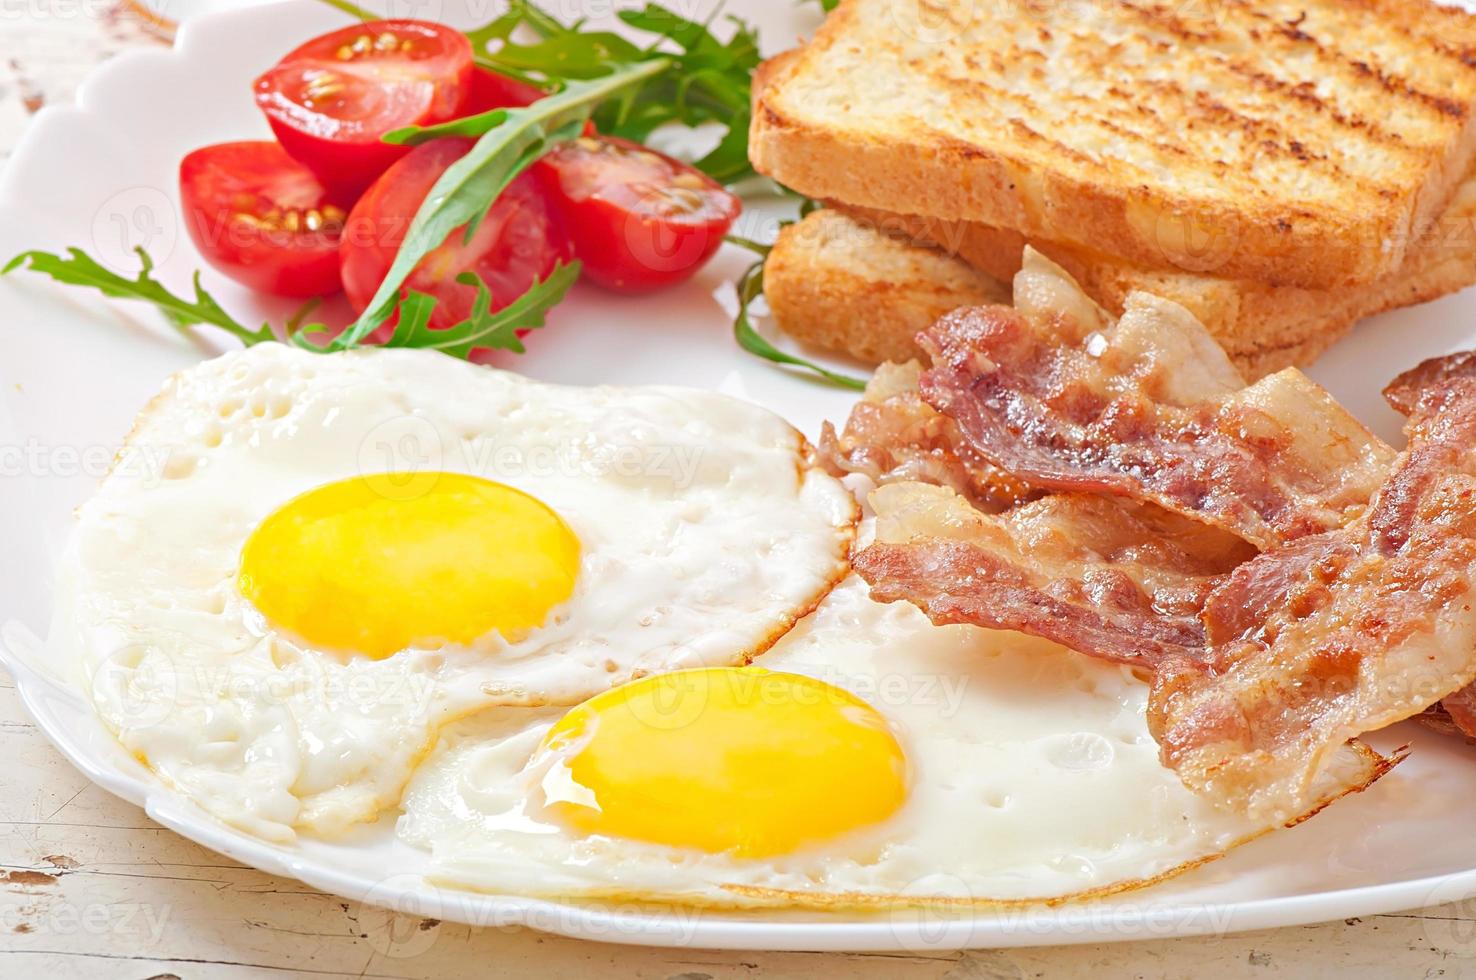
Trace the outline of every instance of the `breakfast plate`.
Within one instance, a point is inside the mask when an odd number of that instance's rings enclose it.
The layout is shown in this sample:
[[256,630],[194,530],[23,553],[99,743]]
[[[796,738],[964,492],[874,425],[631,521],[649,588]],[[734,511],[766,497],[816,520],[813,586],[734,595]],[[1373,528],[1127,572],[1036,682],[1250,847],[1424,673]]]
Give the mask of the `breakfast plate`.
[[[1303,825],[1253,842],[1216,861],[1157,887],[1090,902],[970,914],[912,910],[865,914],[711,912],[610,902],[564,904],[436,886],[426,882],[427,857],[394,836],[391,816],[341,839],[276,845],[234,830],[165,786],[116,742],[86,699],[64,682],[46,643],[55,582],[53,571],[76,508],[108,468],[135,414],[168,375],[228,346],[181,336],[148,309],[98,301],[17,275],[0,282],[6,356],[0,369],[0,521],[10,558],[0,575],[3,663],[37,724],[82,773],[176,832],[233,859],[363,902],[412,914],[482,925],[520,925],[609,942],[710,947],[824,950],[940,949],[1138,939],[1272,927],[1468,900],[1476,893],[1476,854],[1463,801],[1476,795],[1476,762],[1462,744],[1406,723],[1370,739],[1381,752],[1411,745],[1411,757],[1376,785]],[[176,214],[175,173],[181,155],[206,142],[268,134],[243,84],[289,45],[345,23],[344,15],[308,0],[192,18],[172,51],[131,53],[107,65],[84,86],[76,106],[43,111],[0,176],[0,254],[80,245],[120,270],[133,269],[132,247],[146,246],[165,282],[181,290],[200,261]],[[774,409],[814,438],[823,420],[843,420],[855,396],[748,356],[732,341],[733,283],[747,264],[747,254],[732,246],[684,286],[645,297],[617,297],[580,287],[528,341],[528,353],[498,363],[536,379],[563,384],[682,384],[718,391]],[[1476,344],[1476,294],[1469,292],[1365,322],[1309,372],[1381,436],[1398,443],[1399,421],[1378,394],[1389,377],[1425,357]],[[753,20],[776,49],[815,27],[818,11],[754,1],[729,8]],[[291,304],[265,301],[207,271],[204,284],[241,319],[282,318]],[[737,229],[748,239],[769,239],[783,206],[755,198]],[[480,5],[451,0],[393,12],[471,26]]]

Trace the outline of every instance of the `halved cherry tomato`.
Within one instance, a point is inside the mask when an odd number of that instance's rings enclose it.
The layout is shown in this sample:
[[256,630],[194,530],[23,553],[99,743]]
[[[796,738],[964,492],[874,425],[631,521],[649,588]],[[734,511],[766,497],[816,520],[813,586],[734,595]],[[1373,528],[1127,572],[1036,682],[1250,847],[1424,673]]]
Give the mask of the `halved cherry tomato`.
[[697,169],[623,138],[586,135],[553,148],[535,167],[546,190],[562,211],[586,279],[629,294],[653,290],[687,279],[713,255],[741,210],[741,201]]
[[186,225],[198,249],[212,266],[243,285],[263,292],[296,297],[332,294],[339,290],[339,241],[352,200],[328,193],[311,172],[288,156],[276,142],[246,141],[206,146],[187,155],[180,164],[180,187]]
[[442,25],[412,20],[387,20],[360,24],[322,35],[293,50],[255,82],[256,100],[286,152],[312,170],[325,185],[352,193],[362,190],[409,149],[380,142],[385,133],[404,126],[436,124],[459,116],[472,84],[473,52],[465,34]]
[[547,93],[533,85],[499,74],[479,66],[472,71],[468,96],[462,108],[461,115],[468,116],[483,113],[497,108],[524,107],[544,97]]
[[[491,206],[470,242],[464,241],[464,228],[453,231],[445,243],[426,257],[409,277],[407,288],[435,296],[438,302],[429,325],[445,329],[470,315],[477,292],[476,286],[455,281],[463,272],[476,272],[490,289],[494,311],[517,299],[536,281],[544,279],[559,262],[569,260],[571,251],[562,223],[532,176],[526,173],[514,180]],[[472,139],[446,138],[422,144],[390,168],[362,197],[349,216],[340,251],[342,275],[347,298],[357,311],[365,309],[387,273],[415,213],[440,175],[473,147]],[[388,330],[374,338],[386,339]]]
[[[534,86],[477,66],[473,72],[470,93],[461,113],[462,117],[480,114],[498,108],[525,107],[550,94]],[[592,136],[597,133],[592,121],[586,121],[583,131],[583,135]]]

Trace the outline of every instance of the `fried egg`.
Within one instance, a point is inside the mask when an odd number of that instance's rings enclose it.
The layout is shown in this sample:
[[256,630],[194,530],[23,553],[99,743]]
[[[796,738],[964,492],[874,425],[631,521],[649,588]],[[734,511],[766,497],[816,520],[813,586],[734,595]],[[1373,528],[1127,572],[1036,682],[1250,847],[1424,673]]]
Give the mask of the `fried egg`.
[[574,705],[644,674],[743,663],[766,649],[843,577],[858,510],[844,486],[812,465],[808,444],[790,425],[761,408],[713,393],[676,388],[572,388],[539,383],[427,352],[374,350],[324,356],[269,343],[224,356],[178,374],[141,414],[112,473],[78,513],[75,535],[60,569],[55,639],[121,743],[172,785],[224,821],[270,840],[289,840],[299,829],[330,837],[396,803],[413,768],[448,721],[492,705]]
[[[1162,764],[1145,724],[1146,685],[1131,669],[1084,657],[1042,640],[967,626],[935,627],[911,604],[874,604],[861,581],[852,577],[751,667],[703,669],[647,678],[601,694],[575,709],[495,710],[450,725],[407,788],[397,832],[403,840],[430,853],[437,885],[563,899],[645,901],[719,907],[833,907],[1013,903],[1097,895],[1144,884],[1210,859],[1276,826],[1220,810],[1186,790]],[[1320,804],[1369,778],[1377,759],[1351,748],[1320,787]]]

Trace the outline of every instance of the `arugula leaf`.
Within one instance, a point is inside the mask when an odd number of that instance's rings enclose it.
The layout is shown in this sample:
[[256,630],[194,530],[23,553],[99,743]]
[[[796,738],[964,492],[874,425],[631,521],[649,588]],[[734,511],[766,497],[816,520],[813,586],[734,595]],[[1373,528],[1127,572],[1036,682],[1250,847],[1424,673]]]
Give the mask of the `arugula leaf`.
[[739,346],[750,353],[775,363],[798,367],[816,374],[828,382],[844,388],[861,391],[865,389],[867,381],[831,371],[811,361],[781,351],[760,335],[752,325],[749,315],[749,307],[763,292],[764,261],[760,260],[748,269],[738,283],[739,309],[734,321],[734,336]]
[[136,278],[128,279],[103,266],[80,249],[68,248],[66,257],[38,250],[25,252],[12,259],[0,271],[2,276],[22,267],[43,274],[60,283],[90,287],[109,297],[147,301],[158,307],[178,329],[204,324],[215,326],[238,338],[247,346],[278,339],[268,323],[253,331],[232,318],[202,286],[198,271],[193,278],[194,298],[190,299],[173,294],[153,276],[153,261],[143,248],[134,249],[140,257],[141,268]]
[[[773,246],[761,243],[748,238],[730,233],[723,238],[725,242],[744,248],[756,254],[761,258],[765,258],[772,252]],[[791,222],[781,223],[781,228]]]
[[[733,183],[754,175],[747,153],[752,73],[760,61],[756,30],[738,18],[728,17],[733,36],[720,42],[708,23],[694,21],[656,3],[618,12],[621,22],[651,37],[639,44],[610,31],[585,31],[581,20],[565,26],[530,0],[514,0],[507,13],[485,26],[468,32],[482,65],[523,80],[540,75],[547,83],[598,78],[631,63],[661,59],[668,69],[596,109],[593,119],[601,132],[643,143],[658,127],[673,124],[689,127],[716,125],[724,130],[717,146],[694,165],[722,183]],[[537,40],[521,44],[512,38],[519,27],[527,27]]]
[[561,91],[523,108],[500,109],[440,126],[397,131],[385,138],[404,143],[415,143],[451,132],[467,136],[481,130],[483,134],[467,155],[456,161],[438,178],[412,220],[387,274],[359,319],[324,348],[333,351],[355,346],[393,315],[402,286],[422,259],[440,246],[463,224],[468,240],[484,218],[490,205],[512,180],[541,156],[553,144],[577,137],[594,106],[666,68],[666,63],[659,60],[629,66],[612,74],[586,82],[572,82]]
[[[543,18],[551,19],[540,11],[536,12],[537,16],[519,11],[518,8],[524,6],[523,0],[512,0],[508,13],[477,31],[465,32],[474,45],[474,62],[480,66],[523,82],[538,85],[542,84],[538,80],[521,73],[495,65],[482,50],[489,41],[503,39],[522,23],[534,23]],[[382,20],[394,15],[392,13],[380,14],[366,9],[348,0],[319,0],[322,2],[363,22]]]
[[[494,41],[507,41],[518,27],[527,26],[540,37],[546,38],[569,32],[578,28],[567,28],[556,19],[527,0],[510,0],[507,11],[500,17],[484,27],[464,32],[478,52]],[[323,0],[336,6],[344,0]]]
[[[733,183],[756,175],[747,158],[752,73],[760,62],[757,30],[739,18],[728,16],[733,36],[720,42],[708,23],[691,20],[657,3],[618,12],[623,23],[652,37],[640,44],[610,31],[585,31],[583,19],[565,25],[531,0],[510,0],[507,11],[487,24],[464,32],[472,44],[477,65],[523,82],[548,89],[568,80],[592,80],[637,62],[659,59],[668,62],[670,70],[595,110],[594,119],[601,132],[643,143],[660,126],[671,124],[693,127],[712,124],[724,129],[717,146],[694,165],[722,183]],[[331,6],[367,22],[380,16],[348,0],[321,0]],[[535,37],[529,44],[513,40],[521,27]],[[821,0],[830,10],[835,0]]]
[[474,348],[503,349],[522,354],[525,350],[517,331],[543,327],[548,311],[562,300],[579,275],[579,263],[558,264],[544,280],[535,283],[520,297],[499,311],[491,312],[491,293],[483,280],[473,272],[463,273],[456,281],[478,287],[472,312],[468,319],[447,329],[433,330],[427,325],[436,300],[422,293],[411,291],[399,308],[400,319],[394,335],[384,346],[432,349],[465,359]]
[[[644,143],[655,129],[671,123],[691,128],[711,124],[724,130],[716,147],[694,164],[721,183],[730,184],[755,176],[747,155],[752,73],[760,62],[757,30],[739,18],[728,16],[733,36],[720,42],[709,22],[694,21],[656,2],[617,13],[623,23],[651,37],[639,44],[613,32],[585,30],[583,19],[565,25],[531,0],[510,0],[507,11],[486,25],[464,32],[472,44],[477,65],[546,90],[563,82],[596,79],[635,63],[658,59],[668,63],[667,71],[595,109],[593,117],[600,132]],[[378,15],[348,0],[321,1],[362,20],[378,19]],[[535,39],[523,44],[513,38],[522,27]],[[439,130],[437,135],[450,135],[456,131]]]
[[[42,251],[24,252],[0,269],[0,276],[22,268],[41,273],[60,283],[93,288],[108,297],[153,303],[179,330],[201,325],[215,326],[238,338],[246,346],[286,338],[297,346],[316,352],[344,349],[330,341],[316,342],[309,336],[331,329],[321,323],[302,325],[320,300],[308,300],[278,332],[268,323],[253,331],[232,318],[201,285],[198,271],[194,278],[195,297],[190,299],[173,294],[153,277],[153,261],[142,248],[137,249],[142,268],[134,280],[117,274],[77,248],[69,248],[65,257]],[[477,294],[469,319],[445,329],[430,329],[429,320],[437,302],[434,297],[413,290],[399,305],[395,332],[383,347],[432,349],[464,359],[473,348],[507,349],[521,354],[524,349],[517,332],[543,327],[547,312],[562,300],[579,275],[579,263],[558,264],[546,279],[533,284],[524,294],[500,310],[491,311],[491,291],[476,273],[463,273],[457,281],[477,287]]]

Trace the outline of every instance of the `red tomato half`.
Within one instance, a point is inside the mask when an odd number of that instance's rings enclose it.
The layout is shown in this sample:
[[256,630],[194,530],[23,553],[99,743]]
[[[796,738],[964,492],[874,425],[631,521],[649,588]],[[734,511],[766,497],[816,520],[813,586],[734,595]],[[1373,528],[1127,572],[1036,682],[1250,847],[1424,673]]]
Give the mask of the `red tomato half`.
[[741,210],[741,201],[697,169],[622,138],[587,135],[555,147],[535,167],[548,194],[557,202],[572,236],[574,250],[583,265],[583,276],[596,283],[623,292],[645,292],[687,279],[713,255]]
[[546,93],[537,87],[477,66],[472,73],[469,94],[463,106],[461,115],[466,116],[480,114],[497,108],[524,107],[542,98]]
[[188,154],[180,164],[180,188],[186,225],[198,249],[211,265],[234,280],[258,291],[293,297],[324,295],[339,291],[339,244],[350,201],[328,193],[312,173],[289,157],[278,144],[268,141],[245,141],[208,146]]
[[388,20],[360,24],[322,35],[293,50],[255,82],[256,101],[286,151],[318,175],[325,185],[350,192],[360,191],[409,149],[380,142],[385,133],[406,126],[436,124],[459,116],[471,86],[474,52],[463,33],[438,24],[411,20]]
[[[435,296],[438,302],[431,320],[432,328],[445,328],[465,319],[471,312],[478,288],[455,280],[469,270],[479,275],[491,291],[494,311],[519,297],[536,281],[544,279],[560,261],[567,261],[571,254],[567,237],[557,216],[532,176],[526,173],[513,181],[491,206],[470,242],[464,242],[464,229],[455,230],[445,243],[421,261],[407,282],[408,288]],[[449,138],[422,144],[393,166],[364,194],[349,217],[340,252],[345,293],[356,310],[363,312],[387,273],[414,215],[442,173],[471,149],[473,139]],[[384,340],[388,331],[374,338]]]
[[[481,114],[498,108],[526,107],[549,94],[534,86],[491,71],[478,66],[473,71],[470,93],[461,113],[463,117]],[[584,135],[593,136],[596,130],[592,121],[587,121],[583,130]]]

